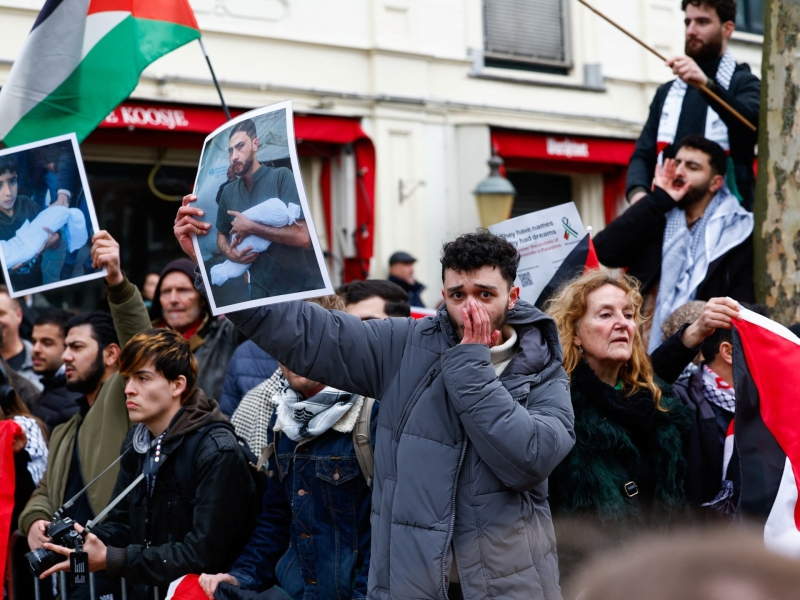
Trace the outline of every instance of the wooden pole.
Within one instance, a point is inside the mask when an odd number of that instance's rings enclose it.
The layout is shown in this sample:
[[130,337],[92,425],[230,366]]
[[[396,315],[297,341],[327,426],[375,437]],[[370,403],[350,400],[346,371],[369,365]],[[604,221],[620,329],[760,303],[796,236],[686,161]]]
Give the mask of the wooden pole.
[[[654,48],[603,13],[584,0],[577,0],[583,5],[646,49],[666,63],[668,59]],[[705,85],[695,86],[715,100],[730,113],[750,129],[755,132],[758,129],[752,123]]]

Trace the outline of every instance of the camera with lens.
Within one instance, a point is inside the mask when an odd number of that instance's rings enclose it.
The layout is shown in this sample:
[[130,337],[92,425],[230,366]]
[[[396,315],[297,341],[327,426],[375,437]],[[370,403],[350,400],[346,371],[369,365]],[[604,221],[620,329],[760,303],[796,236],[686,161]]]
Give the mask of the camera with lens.
[[[74,521],[68,517],[54,521],[47,526],[46,535],[51,538],[53,544],[74,549],[79,552],[83,549],[83,536],[74,529]],[[28,552],[25,556],[31,573],[37,577],[55,565],[65,560],[65,557],[49,549],[41,548]]]

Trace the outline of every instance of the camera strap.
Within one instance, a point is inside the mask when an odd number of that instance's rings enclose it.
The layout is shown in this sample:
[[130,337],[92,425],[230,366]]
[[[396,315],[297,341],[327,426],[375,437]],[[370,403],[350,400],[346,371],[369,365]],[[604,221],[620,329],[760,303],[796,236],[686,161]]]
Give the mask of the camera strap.
[[84,533],[89,532],[92,527],[99,522],[122,500],[145,478],[145,474],[141,473],[136,479],[111,502],[93,519],[86,524]]
[[127,453],[132,447],[132,446],[127,449],[105,469],[71,498],[55,511],[54,520],[59,520],[62,516],[64,511],[70,508],[81,495],[85,493],[88,489],[117,464]]

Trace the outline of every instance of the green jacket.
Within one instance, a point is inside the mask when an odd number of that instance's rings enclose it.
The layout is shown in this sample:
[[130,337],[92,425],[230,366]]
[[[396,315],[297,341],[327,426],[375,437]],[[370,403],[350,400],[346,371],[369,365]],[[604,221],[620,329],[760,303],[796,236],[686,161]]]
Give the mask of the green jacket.
[[[81,472],[86,483],[95,478],[119,456],[120,448],[131,425],[125,404],[124,379],[116,372],[111,378],[104,382],[79,431],[79,453]],[[74,446],[75,434],[83,418],[79,413],[53,430],[50,443],[47,468],[37,488],[19,517],[19,527],[26,535],[33,522],[39,519],[51,520],[54,513],[65,500],[64,496],[69,468]],[[121,284],[108,288],[108,299],[121,347],[125,345],[131,337],[150,328],[150,322],[148,312],[138,289],[126,279]],[[119,469],[117,464],[87,491],[94,515],[103,510],[110,500]]]

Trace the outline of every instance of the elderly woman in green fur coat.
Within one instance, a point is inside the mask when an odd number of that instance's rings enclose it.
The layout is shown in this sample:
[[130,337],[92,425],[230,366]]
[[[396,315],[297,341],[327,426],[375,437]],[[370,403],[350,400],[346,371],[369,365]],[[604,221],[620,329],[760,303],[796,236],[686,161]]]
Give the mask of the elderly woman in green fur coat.
[[549,478],[550,505],[553,512],[562,578],[568,578],[581,561],[598,550],[622,541],[641,531],[670,524],[687,514],[688,504],[684,488],[687,469],[683,439],[691,426],[688,410],[673,399],[670,386],[655,376],[640,333],[642,299],[636,280],[619,271],[596,270],[588,273],[570,283],[551,302],[547,310],[557,323],[564,352],[564,367],[571,379],[571,392],[575,418],[576,446]]

